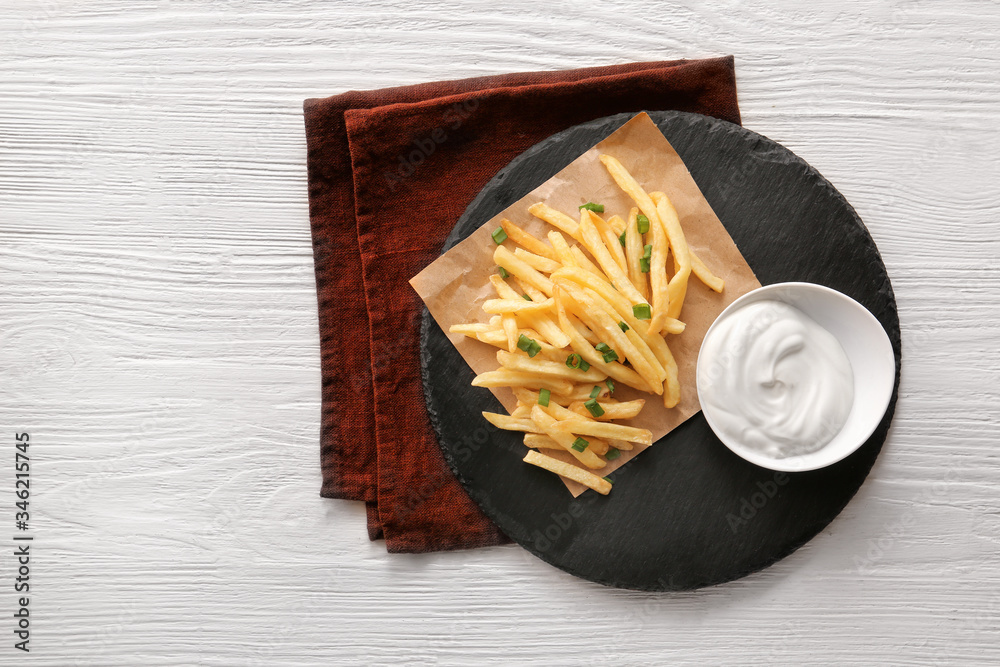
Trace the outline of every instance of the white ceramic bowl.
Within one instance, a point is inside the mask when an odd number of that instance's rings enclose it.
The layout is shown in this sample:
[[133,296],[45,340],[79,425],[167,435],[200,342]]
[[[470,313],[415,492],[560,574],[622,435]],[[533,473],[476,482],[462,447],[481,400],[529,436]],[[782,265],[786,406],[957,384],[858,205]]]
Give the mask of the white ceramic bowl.
[[[711,338],[718,322],[742,307],[763,300],[778,300],[798,308],[837,338],[851,363],[854,379],[854,396],[852,408],[843,427],[826,445],[811,453],[783,458],[773,458],[728,437],[717,426],[718,420],[713,420],[713,411],[703,391],[711,391],[698,382],[698,394],[706,420],[723,443],[733,452],[751,463],[777,471],[793,472],[819,469],[842,460],[858,449],[872,434],[884,415],[893,391],[895,375],[895,361],[891,342],[879,321],[862,304],[837,291],[814,283],[788,282],[761,287],[737,299],[724,310],[706,333],[702,346]],[[702,358],[699,354],[697,376],[702,376]]]

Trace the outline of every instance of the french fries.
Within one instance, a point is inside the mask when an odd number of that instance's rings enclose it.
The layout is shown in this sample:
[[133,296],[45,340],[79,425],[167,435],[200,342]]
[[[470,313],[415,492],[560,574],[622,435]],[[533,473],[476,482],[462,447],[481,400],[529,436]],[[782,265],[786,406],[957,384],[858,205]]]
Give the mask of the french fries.
[[652,431],[615,422],[638,418],[646,399],[619,400],[614,397],[615,385],[662,397],[664,407],[671,408],[681,401],[678,365],[664,336],[684,333],[685,325],[679,319],[692,275],[717,293],[726,285],[688,246],[679,217],[666,193],[647,191],[616,158],[603,154],[599,158],[613,180],[635,204],[623,218],[610,212],[607,219],[596,213],[602,206],[581,205],[578,220],[541,202],[528,207],[528,213],[556,228],[536,236],[505,217],[500,223],[503,232],[492,256],[500,271],[489,278],[497,295],[482,302],[490,322],[453,325],[449,330],[500,349],[495,352],[499,369],[481,373],[472,380],[475,387],[508,387],[517,401],[510,414],[481,413],[495,428],[522,433],[528,451],[523,460],[607,495],[612,485],[599,473],[624,452],[652,445]]
[[572,465],[545,455],[531,449],[525,456],[523,460],[528,463],[545,469],[585,485],[603,495],[608,495],[613,485],[607,480],[587,471]]

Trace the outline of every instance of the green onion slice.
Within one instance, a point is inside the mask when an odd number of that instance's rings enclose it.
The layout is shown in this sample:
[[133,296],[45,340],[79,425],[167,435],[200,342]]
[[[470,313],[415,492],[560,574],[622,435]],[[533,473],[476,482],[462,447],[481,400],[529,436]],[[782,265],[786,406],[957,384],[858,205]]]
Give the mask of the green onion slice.
[[595,417],[599,417],[605,414],[604,410],[599,404],[595,398],[591,398],[591,399],[585,402],[584,405],[591,414]]
[[589,442],[583,438],[577,437],[573,443],[572,448],[578,452],[582,452],[589,446]]
[[622,233],[619,237],[620,244],[624,247],[625,247],[626,243],[626,234],[627,233],[623,232]]
[[565,364],[569,367],[572,368],[580,368],[581,363],[582,359],[579,354],[573,353],[567,357]]
[[616,460],[621,454],[620,450],[614,448],[610,448],[605,455],[606,460],[611,461]]
[[650,273],[650,259],[642,256],[639,260],[640,271],[643,273]]
[[621,332],[626,332],[629,330],[629,326],[623,321],[622,321],[618,323],[619,328],[623,331]]
[[506,239],[507,241],[508,236],[502,227],[497,227],[491,234],[493,239],[496,244],[502,244]]
[[595,347],[596,350],[600,352],[605,353],[611,350],[610,346],[603,342],[599,342]]
[[578,210],[584,209],[592,211],[598,213],[603,213],[605,209],[603,204],[599,204],[591,202],[578,206]]
[[498,272],[500,276],[502,279],[506,279],[509,277],[509,273],[502,266],[498,266]]
[[531,297],[528,295],[523,293],[522,298],[528,301],[532,301]]
[[539,343],[521,333],[516,346],[527,353],[529,357],[533,357],[541,351],[541,347]]
[[643,214],[637,214],[637,227],[640,234],[649,232],[649,221],[648,217]]
[[606,380],[606,385],[609,391],[609,393],[613,393],[615,390],[615,386],[613,381],[610,378]]
[[549,404],[551,393],[550,389],[541,389],[539,392],[538,405],[545,407],[549,406]]
[[579,364],[579,369],[584,372],[588,371],[590,368],[590,364],[585,360],[581,359],[580,366]]
[[643,320],[651,320],[651,310],[649,304],[639,304],[637,305],[633,305],[633,314],[636,319]]
[[598,397],[601,391],[601,390],[600,386],[594,386],[594,387],[589,394],[590,398],[594,398]]

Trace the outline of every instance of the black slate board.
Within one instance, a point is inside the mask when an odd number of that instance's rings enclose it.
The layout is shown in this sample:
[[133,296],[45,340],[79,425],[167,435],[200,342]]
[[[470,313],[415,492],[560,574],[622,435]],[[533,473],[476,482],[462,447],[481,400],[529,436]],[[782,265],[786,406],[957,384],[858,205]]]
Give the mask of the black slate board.
[[[787,280],[820,283],[850,295],[871,310],[887,330],[896,355],[896,385],[886,415],[869,441],[845,461],[818,471],[790,474],[776,473],[747,463],[721,445],[700,412],[611,476],[616,484],[607,498],[589,491],[574,500],[558,477],[522,462],[525,449],[519,435],[495,429],[481,418],[480,411],[503,411],[490,391],[469,386],[474,374],[425,309],[422,325],[423,378],[428,409],[446,459],[473,499],[506,534],[542,559],[570,573],[605,585],[644,590],[686,590],[733,580],[770,565],[798,548],[831,522],[861,486],[885,440],[896,402],[900,363],[900,330],[893,292],[877,248],[856,213],[839,192],[815,170],[785,148],[760,135],[730,123],[690,113],[650,112],[651,117],[681,156],[699,186],[763,285]],[[540,142],[502,169],[469,206],[447,240],[444,252],[625,123],[633,114],[621,114],[576,126]]]

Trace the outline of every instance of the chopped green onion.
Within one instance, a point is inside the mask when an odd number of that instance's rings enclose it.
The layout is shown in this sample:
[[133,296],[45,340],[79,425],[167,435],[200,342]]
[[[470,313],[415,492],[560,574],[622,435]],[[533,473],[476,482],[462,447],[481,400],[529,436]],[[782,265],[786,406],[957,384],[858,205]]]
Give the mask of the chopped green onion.
[[496,244],[502,244],[506,239],[507,241],[508,236],[502,227],[497,227],[491,234],[493,239]]
[[582,358],[579,354],[573,353],[568,356],[565,363],[568,367],[581,370],[585,372],[590,369],[590,364],[584,360]]
[[613,380],[607,378],[606,385],[609,391],[609,393],[613,393],[615,390],[615,386]]
[[534,340],[521,333],[516,346],[527,353],[529,357],[533,357],[541,351],[541,346]]
[[615,448],[610,448],[605,455],[606,460],[611,461],[615,460],[620,457],[621,451]]
[[647,244],[644,246],[644,250],[643,257],[647,259],[651,258],[652,246],[651,244]]
[[601,342],[594,348],[598,351],[602,353],[605,363],[609,363],[618,359],[619,358],[616,352],[609,347],[606,343]]
[[637,305],[633,305],[633,314],[636,319],[643,320],[651,320],[651,310],[649,304],[639,304]]
[[573,443],[572,448],[578,452],[583,452],[589,446],[589,442],[583,438],[577,437]]
[[502,279],[506,279],[509,277],[509,273],[502,266],[498,266],[498,272]]
[[623,321],[622,321],[618,323],[619,328],[623,331],[621,332],[626,332],[629,330],[629,326]]
[[640,271],[643,273],[650,273],[650,259],[642,256],[639,260]]
[[591,202],[578,206],[578,210],[584,209],[592,211],[598,213],[603,213],[605,209],[604,210],[604,205]]
[[584,407],[595,417],[600,417],[605,414],[605,410],[601,407],[595,398],[592,398],[584,403]]
[[624,248],[626,244],[626,233],[623,231],[619,238],[620,243]]
[[541,389],[539,392],[538,405],[545,407],[549,406],[551,391],[548,389]]
[[637,214],[637,227],[640,234],[649,232],[649,221],[648,217],[643,214]]
[[598,397],[602,389],[598,386],[594,386],[590,393],[590,398],[594,398]]
[[522,298],[528,301],[532,301],[531,297],[528,295],[523,293]]
[[606,481],[610,484],[613,484],[613,481],[608,477],[602,477],[602,479]]

